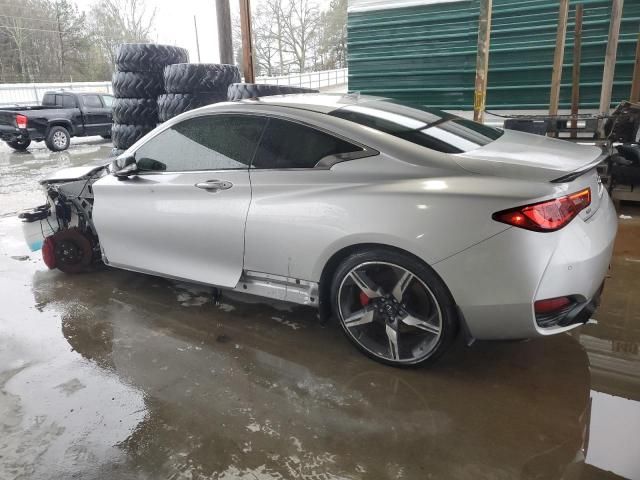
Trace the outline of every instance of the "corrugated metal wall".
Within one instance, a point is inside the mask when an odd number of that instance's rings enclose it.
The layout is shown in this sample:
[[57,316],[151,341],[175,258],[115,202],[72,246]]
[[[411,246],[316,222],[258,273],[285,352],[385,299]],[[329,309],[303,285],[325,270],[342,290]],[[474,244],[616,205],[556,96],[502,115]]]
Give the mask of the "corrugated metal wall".
[[[350,12],[348,16],[348,48],[349,90],[386,96],[448,109],[472,109],[477,38],[478,0],[362,12]],[[558,0],[494,0],[487,99],[487,109],[521,109],[548,108],[549,94],[557,24]],[[581,109],[598,107],[611,8],[611,0],[583,0],[584,7],[581,74]],[[640,23],[640,0],[625,0],[611,105],[629,97],[636,42]],[[574,12],[576,2],[572,1],[570,8],[560,100],[560,108],[570,107]]]

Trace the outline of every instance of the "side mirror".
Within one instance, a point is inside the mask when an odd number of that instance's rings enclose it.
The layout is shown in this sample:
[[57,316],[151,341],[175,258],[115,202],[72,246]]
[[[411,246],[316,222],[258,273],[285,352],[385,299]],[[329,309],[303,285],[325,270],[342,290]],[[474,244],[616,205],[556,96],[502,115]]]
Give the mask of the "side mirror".
[[126,166],[114,172],[113,175],[119,179],[124,179],[136,174],[139,172],[139,166],[135,163],[130,163]]
[[136,164],[139,171],[166,171],[166,164],[150,158],[143,157],[136,161]]

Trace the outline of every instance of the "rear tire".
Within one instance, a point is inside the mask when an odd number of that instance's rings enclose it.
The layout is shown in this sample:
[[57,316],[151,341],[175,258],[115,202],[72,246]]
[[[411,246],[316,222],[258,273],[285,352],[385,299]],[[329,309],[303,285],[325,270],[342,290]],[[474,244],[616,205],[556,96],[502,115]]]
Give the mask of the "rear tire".
[[331,286],[331,304],[333,312],[349,340],[366,355],[384,364],[402,367],[420,366],[432,362],[443,354],[455,339],[459,323],[454,301],[445,284],[430,267],[409,254],[380,247],[354,253],[346,258],[335,271]]
[[6,144],[13,149],[17,151],[25,151],[29,146],[32,140],[28,139],[21,141],[17,140],[11,141],[7,141]]
[[52,151],[61,151],[65,150],[69,147],[70,143],[70,135],[68,131],[65,127],[59,126],[54,126],[50,128],[45,140],[46,146]]

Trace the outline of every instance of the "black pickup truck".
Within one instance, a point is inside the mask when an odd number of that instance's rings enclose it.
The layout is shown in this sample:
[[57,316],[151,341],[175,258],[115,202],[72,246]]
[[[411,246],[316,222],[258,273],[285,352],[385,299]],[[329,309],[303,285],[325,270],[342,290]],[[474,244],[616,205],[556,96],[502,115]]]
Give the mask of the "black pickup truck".
[[45,92],[41,106],[25,107],[0,108],[0,139],[4,141],[12,148],[16,150],[26,150],[32,141],[44,141],[49,149],[53,151],[61,151],[68,149],[71,136],[86,136],[99,135],[105,138],[109,138],[111,134],[112,115],[111,108],[113,96],[102,93],[79,93],[65,91]]

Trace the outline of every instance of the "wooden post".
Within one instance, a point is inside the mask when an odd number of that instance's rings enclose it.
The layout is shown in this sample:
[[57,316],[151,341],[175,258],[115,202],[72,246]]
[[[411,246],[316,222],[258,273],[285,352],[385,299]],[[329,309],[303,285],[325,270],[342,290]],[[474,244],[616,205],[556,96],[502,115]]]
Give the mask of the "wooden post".
[[244,81],[247,83],[255,83],[255,76],[253,62],[252,28],[251,25],[251,15],[250,0],[240,0],[240,18],[242,39],[243,57],[243,65]]
[[474,121],[482,123],[484,119],[484,113],[486,102],[486,95],[488,71],[491,27],[492,11],[492,0],[480,0],[480,9],[478,27],[478,34],[474,101]]
[[220,63],[225,64],[235,64],[234,59],[232,43],[232,39],[231,20],[229,0],[216,0],[216,9],[218,33],[218,38],[220,59]]
[[630,97],[630,102],[640,102],[640,34],[639,32],[636,50],[635,63],[632,79],[632,83]]
[[572,78],[571,109],[572,120],[571,121],[571,126],[572,130],[570,136],[572,138],[577,138],[577,133],[575,129],[577,128],[577,121],[576,117],[579,111],[579,99],[580,77],[581,51],[583,12],[583,4],[577,4],[575,10],[575,19],[574,40],[573,55]]
[[600,104],[600,114],[608,114],[610,109],[616,58],[619,35],[623,6],[623,0],[612,0],[612,7],[609,34],[604,66]]
[[560,0],[556,41],[556,46],[555,50],[551,84],[549,115],[558,115],[560,87],[562,76],[565,42],[567,23],[569,0]]

